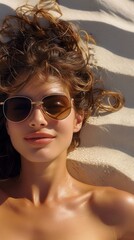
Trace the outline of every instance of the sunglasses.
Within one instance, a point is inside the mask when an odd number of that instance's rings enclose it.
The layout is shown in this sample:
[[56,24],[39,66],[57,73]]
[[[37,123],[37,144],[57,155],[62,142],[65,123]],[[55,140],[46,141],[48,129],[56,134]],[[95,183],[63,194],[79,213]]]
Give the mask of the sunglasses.
[[40,101],[35,102],[30,99],[30,98],[22,96],[15,96],[7,98],[4,102],[0,102],[0,106],[1,104],[3,107],[3,113],[6,119],[13,122],[21,122],[27,119],[30,115],[35,106],[37,107],[41,106],[41,109],[45,115],[49,117],[51,119],[60,120],[64,119],[70,114],[71,110],[71,102],[66,95],[50,95],[45,97]]

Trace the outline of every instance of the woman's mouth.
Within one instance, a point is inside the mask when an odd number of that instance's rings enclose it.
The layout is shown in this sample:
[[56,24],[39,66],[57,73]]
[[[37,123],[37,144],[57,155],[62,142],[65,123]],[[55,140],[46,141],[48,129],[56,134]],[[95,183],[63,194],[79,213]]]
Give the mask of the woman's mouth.
[[44,145],[48,144],[54,140],[55,136],[47,133],[43,133],[35,132],[36,133],[32,133],[28,134],[25,138],[24,136],[24,140],[31,144],[36,145]]

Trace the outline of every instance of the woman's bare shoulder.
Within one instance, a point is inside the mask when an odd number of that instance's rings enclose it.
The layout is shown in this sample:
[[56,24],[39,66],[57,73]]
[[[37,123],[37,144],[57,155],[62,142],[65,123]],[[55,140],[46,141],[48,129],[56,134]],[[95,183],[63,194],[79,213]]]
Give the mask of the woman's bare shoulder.
[[[103,209],[103,208],[107,209],[107,210],[112,208],[114,210],[115,208],[115,211],[121,211],[122,213],[122,208],[125,212],[125,209],[132,208],[134,208],[134,195],[128,192],[123,191],[115,188],[114,187],[110,187],[96,186],[83,183],[79,182],[79,188],[82,189],[82,192],[89,193],[89,200],[91,204],[91,205],[95,205],[99,210],[99,208]],[[88,197],[88,194],[87,195]]]
[[123,191],[110,187],[99,187],[101,188],[96,188],[93,192],[91,200],[91,207],[96,215],[102,220],[102,222],[108,225],[115,226],[118,232],[123,236],[129,236],[129,239],[134,239],[134,195],[130,193]]
[[134,195],[130,193],[120,190],[116,189],[112,187],[98,187],[93,191],[93,195],[92,197],[93,201],[99,208],[99,205],[102,209],[102,207],[109,208],[109,207],[119,211],[120,209],[122,212],[122,209],[127,209],[127,212],[129,208],[134,208]]
[[127,213],[130,208],[134,208],[134,195],[127,192],[110,187],[95,187],[92,194],[91,203],[96,206],[97,209],[106,209],[106,211],[111,210],[112,208],[112,213],[115,209],[116,214],[118,211],[118,213],[123,211],[123,212],[127,211]]

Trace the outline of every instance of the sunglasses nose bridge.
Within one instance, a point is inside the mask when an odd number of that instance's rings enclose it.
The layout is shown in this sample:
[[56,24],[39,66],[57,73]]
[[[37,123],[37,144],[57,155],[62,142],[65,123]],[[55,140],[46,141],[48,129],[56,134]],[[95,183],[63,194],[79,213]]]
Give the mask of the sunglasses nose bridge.
[[38,107],[42,107],[43,101],[38,101],[36,102],[32,102],[32,105],[38,108]]
[[45,111],[45,110],[43,106],[44,102],[42,101],[38,101],[36,102],[31,102],[32,108],[32,109],[36,108],[40,109],[43,113],[44,115]]
[[31,112],[33,112],[35,108],[36,110],[36,108],[41,110],[44,115],[45,111],[43,107],[44,102],[42,101],[35,101],[37,102],[31,101]]
[[33,102],[32,100],[31,104],[31,108],[32,106],[31,110],[32,112],[35,108],[39,108],[41,111],[45,112],[43,110],[42,104],[43,106],[43,101],[39,101]]

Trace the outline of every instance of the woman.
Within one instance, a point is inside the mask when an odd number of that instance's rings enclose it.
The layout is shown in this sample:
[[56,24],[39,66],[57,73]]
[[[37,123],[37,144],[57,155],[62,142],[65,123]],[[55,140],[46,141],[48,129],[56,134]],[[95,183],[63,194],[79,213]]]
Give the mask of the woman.
[[[87,118],[97,110],[106,111],[114,111],[119,109],[123,103],[123,99],[120,94],[104,90],[97,87],[93,70],[89,63],[91,53],[87,51],[87,41],[93,39],[85,34],[86,38],[81,37],[79,31],[72,24],[60,19],[57,13],[61,14],[58,5],[53,1],[45,1],[44,7],[41,3],[34,7],[25,6],[17,10],[17,15],[7,17],[4,21],[1,30],[0,59],[1,78],[0,87],[0,102],[1,112],[0,129],[1,133],[0,166],[1,181],[0,186],[0,200],[1,204],[0,215],[0,233],[1,239],[50,240],[57,239],[72,240],[108,240],[115,240],[120,239],[125,240],[134,238],[134,196],[128,193],[107,187],[100,187],[87,185],[78,181],[71,176],[67,169],[66,164],[67,154],[79,145],[80,139],[79,140],[80,131]],[[53,9],[54,14],[50,13]]]

